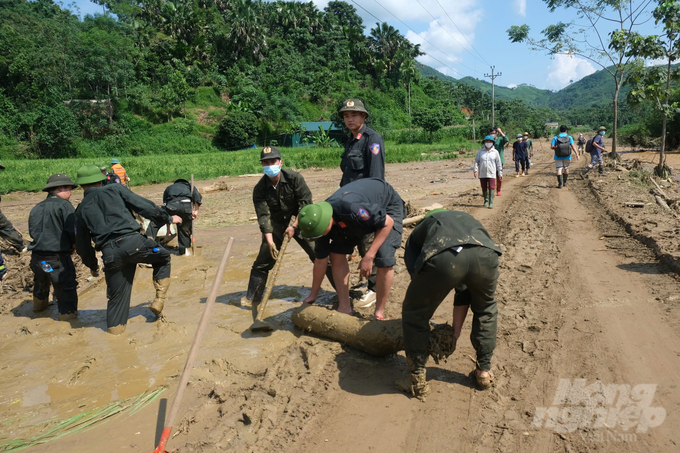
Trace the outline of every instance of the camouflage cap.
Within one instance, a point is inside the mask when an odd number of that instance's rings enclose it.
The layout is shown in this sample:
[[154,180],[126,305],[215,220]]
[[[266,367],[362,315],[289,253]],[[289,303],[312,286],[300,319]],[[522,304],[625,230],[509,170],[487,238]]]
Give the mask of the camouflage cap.
[[341,114],[346,111],[355,111],[364,113],[368,116],[369,114],[365,107],[363,101],[356,99],[349,99],[344,102],[342,106],[337,112],[342,116]]
[[282,159],[280,151],[277,147],[271,146],[269,146],[264,148],[261,152],[261,156],[260,160],[273,159]]

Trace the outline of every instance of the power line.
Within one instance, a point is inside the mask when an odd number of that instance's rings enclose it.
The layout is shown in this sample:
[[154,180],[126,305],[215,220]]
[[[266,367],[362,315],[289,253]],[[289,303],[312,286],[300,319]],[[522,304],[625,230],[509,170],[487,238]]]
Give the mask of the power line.
[[477,54],[488,64],[490,65],[490,64],[476,48],[471,43],[453,20],[449,14],[444,8],[439,1],[440,0],[436,0],[441,9],[443,10],[451,22],[461,34],[463,37]]
[[[430,42],[425,38],[421,36],[410,27],[398,18],[378,2],[374,0],[375,2],[408,28],[412,31],[419,37],[428,43],[437,50],[444,55],[449,58],[451,58],[444,52],[439,49]],[[424,53],[431,58],[439,63],[443,66],[453,71],[460,76],[464,76],[459,71],[449,66],[430,54]],[[354,0],[349,0],[363,10],[379,22],[384,22]]]
[[[454,37],[446,28],[441,25],[438,21],[423,5],[420,0],[416,0],[420,5],[432,18],[449,36],[467,52],[473,57],[482,63],[485,63],[473,54]],[[479,72],[473,69],[468,67],[468,69],[470,69],[476,72]],[[464,67],[465,65],[460,64]]]

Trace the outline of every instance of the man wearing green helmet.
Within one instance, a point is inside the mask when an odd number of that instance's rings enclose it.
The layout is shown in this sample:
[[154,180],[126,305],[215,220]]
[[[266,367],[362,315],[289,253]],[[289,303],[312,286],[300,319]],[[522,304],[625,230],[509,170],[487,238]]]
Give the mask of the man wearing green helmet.
[[139,263],[151,264],[153,268],[153,283],[157,293],[149,309],[159,317],[164,307],[170,280],[171,260],[169,251],[161,247],[154,241],[141,234],[139,225],[133,216],[131,210],[150,220],[165,223],[180,224],[182,219],[178,216],[170,216],[162,209],[150,201],[134,193],[121,184],[113,184],[102,187],[102,182],[105,178],[97,166],[90,165],[79,168],[76,183],[84,188],[83,199],[75,212],[76,222],[76,249],[83,262],[91,271],[94,277],[98,274],[98,263],[94,250],[101,250],[107,287],[107,331],[115,335],[122,334],[125,330],[129,314],[131,293],[136,268]]
[[[301,232],[302,236],[311,239],[316,239],[313,278],[311,293],[303,302],[312,303],[316,300],[327,266],[327,259],[330,255],[332,271],[339,302],[338,311],[348,314],[352,313],[349,295],[349,265],[346,258],[366,235],[374,232],[375,236],[360,264],[360,272],[363,277],[368,277],[371,273],[374,263],[377,268],[375,317],[380,320],[387,319],[384,312],[394,276],[393,267],[396,263],[395,252],[401,245],[403,211],[403,201],[397,192],[386,181],[375,178],[364,178],[346,185],[332,195],[325,201],[303,207],[295,224]],[[293,227],[287,234],[292,234]]]
[[474,315],[470,340],[477,353],[477,368],[473,373],[480,390],[489,388],[494,378],[490,371],[490,363],[496,344],[497,322],[497,309],[495,294],[498,276],[498,258],[502,253],[481,223],[467,213],[437,209],[429,212],[426,217],[412,232],[405,246],[404,261],[411,278],[402,307],[402,323],[405,351],[411,377],[399,386],[423,400],[430,391],[425,378],[425,366],[428,359],[428,348],[430,332],[429,321],[441,303],[451,291],[455,289],[453,320],[454,349],[469,308]]
[[72,189],[76,186],[69,176],[62,174],[51,175],[42,191],[48,192],[46,199],[36,205],[30,212],[28,225],[32,241],[27,248],[32,252],[30,267],[34,274],[33,297],[33,312],[45,310],[48,306],[50,287],[53,288],[58,307],[59,320],[64,321],[77,317],[78,301],[76,271],[71,256],[75,246],[75,210],[69,201]]

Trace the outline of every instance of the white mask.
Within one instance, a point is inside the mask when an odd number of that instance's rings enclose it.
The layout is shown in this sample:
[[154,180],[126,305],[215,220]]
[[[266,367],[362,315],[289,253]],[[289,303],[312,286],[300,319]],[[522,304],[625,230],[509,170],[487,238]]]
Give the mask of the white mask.
[[487,142],[485,142],[484,145],[486,148],[487,149],[491,149],[493,147],[493,143]]
[[497,138],[497,134],[493,133],[495,134],[491,134],[491,135],[495,140]]

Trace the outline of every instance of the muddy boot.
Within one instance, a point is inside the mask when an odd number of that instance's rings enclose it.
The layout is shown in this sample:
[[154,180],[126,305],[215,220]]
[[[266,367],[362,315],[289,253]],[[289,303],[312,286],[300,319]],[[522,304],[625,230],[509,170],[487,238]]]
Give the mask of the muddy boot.
[[[233,305],[244,307],[254,307],[253,301],[261,301],[265,288],[268,275],[255,270],[251,270],[246,297],[245,295],[240,300],[234,301]],[[252,309],[256,310],[256,306]]]
[[169,286],[170,282],[170,278],[164,278],[166,279],[156,280],[153,281],[156,292],[156,295],[150,307],[150,309],[156,316],[160,316],[167,298],[167,293]]
[[470,375],[472,377],[476,380],[477,386],[479,390],[486,390],[492,387],[494,380],[494,376],[490,371],[488,376],[483,377],[478,375],[478,371],[482,370],[477,369],[472,371]]
[[425,365],[427,361],[427,355],[417,355],[412,358],[407,355],[407,361],[410,375],[396,381],[395,384],[399,390],[406,392],[424,402],[431,391],[426,380],[426,369]]
[[112,326],[114,327],[109,327],[107,330],[108,333],[114,335],[120,335],[124,333],[126,329],[126,324],[121,324],[123,325]]
[[580,172],[581,179],[583,179],[587,178],[588,173],[591,169],[591,168],[587,166]]
[[483,195],[484,201],[483,205],[484,207],[488,207],[489,203],[489,192],[485,191],[483,191]]
[[43,299],[40,299],[35,296],[33,296],[33,312],[39,312],[44,310],[48,308],[49,302],[49,296]]
[[606,173],[604,173],[604,169],[603,165],[599,165],[598,168],[598,172],[600,176],[606,176]]
[[75,311],[70,313],[64,314],[59,313],[59,321],[66,321],[77,318],[79,312]]
[[489,196],[488,208],[491,209],[493,208],[493,203],[494,195],[492,191],[491,193],[490,191]]
[[560,189],[563,187],[563,180],[562,175],[557,175],[558,184],[557,188]]
[[568,177],[569,174],[567,173],[566,172],[563,176],[563,186],[566,186],[567,185]]

